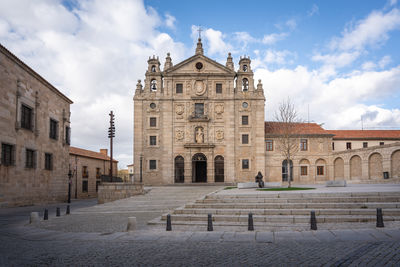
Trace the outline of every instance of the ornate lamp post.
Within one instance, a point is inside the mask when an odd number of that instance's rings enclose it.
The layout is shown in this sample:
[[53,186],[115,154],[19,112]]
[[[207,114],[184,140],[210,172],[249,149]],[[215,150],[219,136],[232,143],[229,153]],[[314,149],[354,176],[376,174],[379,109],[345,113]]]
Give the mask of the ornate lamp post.
[[143,180],[142,179],[142,166],[143,158],[143,154],[140,154],[140,182],[141,184]]
[[68,182],[68,199],[67,203],[71,203],[71,187],[72,179],[71,181],[72,175],[71,169],[69,169],[68,174],[69,179]]

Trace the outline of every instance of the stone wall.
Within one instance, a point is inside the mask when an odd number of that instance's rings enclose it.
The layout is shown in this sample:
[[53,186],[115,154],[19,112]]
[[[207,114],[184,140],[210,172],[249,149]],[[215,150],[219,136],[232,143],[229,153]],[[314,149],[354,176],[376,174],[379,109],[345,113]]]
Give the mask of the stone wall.
[[[62,201],[67,199],[68,185],[68,161],[69,145],[65,134],[70,124],[70,100],[6,49],[0,45],[0,150],[12,147],[12,161],[10,165],[6,158],[0,160],[0,206],[28,205],[43,202],[56,201]],[[31,110],[30,125],[21,123],[22,109]],[[55,138],[50,138],[50,119],[57,122],[57,133]],[[52,168],[45,168],[45,153],[52,155]],[[33,161],[29,160],[31,164],[27,164],[27,159],[33,152]],[[2,150],[0,155],[4,156]]]
[[144,194],[143,184],[137,183],[101,183],[103,184],[99,185],[98,192],[98,203],[101,204],[114,201],[120,199],[128,198],[135,195],[139,195]]

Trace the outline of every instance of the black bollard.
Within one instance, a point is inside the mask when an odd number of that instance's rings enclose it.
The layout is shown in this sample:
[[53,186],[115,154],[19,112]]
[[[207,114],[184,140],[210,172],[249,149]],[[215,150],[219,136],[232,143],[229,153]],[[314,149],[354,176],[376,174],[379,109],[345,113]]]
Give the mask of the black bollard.
[[48,220],[48,209],[45,209],[44,214],[44,220]]
[[208,224],[207,231],[213,231],[212,216],[211,214],[208,214]]
[[56,216],[59,217],[60,217],[60,209],[58,206],[56,209]]
[[311,230],[317,230],[317,223],[315,213],[315,211],[311,211],[311,217],[310,221],[311,225]]
[[377,208],[377,218],[376,227],[382,228],[384,227],[383,218],[382,210],[381,208]]
[[248,216],[248,231],[254,231],[253,217],[252,213],[249,213]]
[[70,205],[67,205],[66,211],[66,215],[69,215],[70,213]]
[[167,220],[166,231],[171,231],[172,229],[171,220],[171,216],[169,213],[167,216]]

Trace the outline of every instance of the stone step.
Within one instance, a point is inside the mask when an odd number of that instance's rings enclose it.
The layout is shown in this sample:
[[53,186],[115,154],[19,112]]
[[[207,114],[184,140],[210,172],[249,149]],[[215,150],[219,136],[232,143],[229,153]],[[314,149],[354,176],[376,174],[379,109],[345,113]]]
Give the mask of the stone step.
[[[376,216],[362,215],[345,215],[339,216],[331,215],[321,215],[316,217],[317,223],[343,223],[372,222],[376,221]],[[287,224],[306,223],[310,223],[310,216],[305,216],[297,215],[299,216],[287,215],[276,215],[266,216],[254,215],[253,218],[254,222],[261,223],[283,223]],[[207,222],[208,216],[206,215],[194,214],[190,215],[182,214],[172,214],[171,219],[172,223],[180,222],[189,224],[192,222]],[[212,216],[214,222],[229,223],[233,222],[242,223],[248,223],[248,215],[217,215]],[[400,221],[400,216],[387,216],[383,216],[384,221]],[[165,221],[167,216],[166,214],[161,216],[161,221]]]
[[389,209],[400,208],[400,202],[379,202],[357,203],[345,203],[341,202],[339,203],[194,203],[188,204],[184,207],[190,209],[377,209],[375,208]]
[[[197,215],[204,214],[227,215],[248,215],[250,212],[254,215],[306,215],[304,216],[310,215],[310,213],[313,209],[176,209],[172,214],[199,214]],[[372,215],[370,216],[376,215],[376,209],[314,209],[316,216],[321,215]],[[383,215],[392,216],[400,216],[400,209],[383,209]]]
[[363,197],[331,197],[297,198],[268,198],[270,197],[262,198],[209,198],[201,199],[196,201],[196,203],[327,203],[336,202],[334,203],[343,202],[357,203],[372,202],[400,202],[400,195],[398,196],[385,196]]
[[309,198],[330,197],[399,197],[399,192],[339,192],[331,193],[333,192],[327,193],[313,193],[309,191],[306,193],[277,193],[265,192],[259,191],[259,193],[247,194],[211,194],[204,197],[207,199],[234,199],[239,198],[237,199],[246,198]]

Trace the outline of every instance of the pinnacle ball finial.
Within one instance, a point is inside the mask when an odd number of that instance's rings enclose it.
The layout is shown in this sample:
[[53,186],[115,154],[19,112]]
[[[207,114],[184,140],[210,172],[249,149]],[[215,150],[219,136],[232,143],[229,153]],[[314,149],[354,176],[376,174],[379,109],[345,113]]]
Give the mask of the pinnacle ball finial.
[[169,53],[168,51],[167,56],[170,57],[170,52]]

